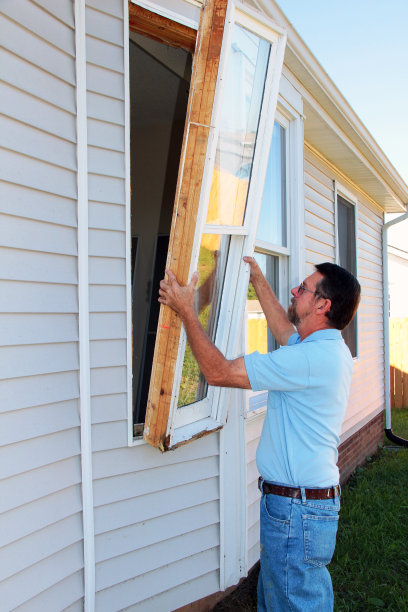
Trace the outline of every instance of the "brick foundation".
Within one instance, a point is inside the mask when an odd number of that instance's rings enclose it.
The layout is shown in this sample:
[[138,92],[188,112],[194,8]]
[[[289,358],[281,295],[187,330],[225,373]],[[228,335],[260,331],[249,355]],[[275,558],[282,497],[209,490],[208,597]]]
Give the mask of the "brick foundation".
[[356,467],[363,465],[366,461],[366,457],[375,454],[378,449],[379,444],[382,442],[384,433],[384,413],[381,412],[353,435],[349,437],[346,441],[339,446],[339,454],[338,465],[340,472],[340,481],[343,485],[348,479]]

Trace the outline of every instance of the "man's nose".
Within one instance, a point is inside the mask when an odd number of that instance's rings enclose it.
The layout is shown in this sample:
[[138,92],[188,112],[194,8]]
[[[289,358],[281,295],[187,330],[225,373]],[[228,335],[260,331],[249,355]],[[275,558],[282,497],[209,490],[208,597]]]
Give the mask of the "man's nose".
[[293,288],[291,289],[291,293],[293,297],[296,297],[298,291],[298,287]]

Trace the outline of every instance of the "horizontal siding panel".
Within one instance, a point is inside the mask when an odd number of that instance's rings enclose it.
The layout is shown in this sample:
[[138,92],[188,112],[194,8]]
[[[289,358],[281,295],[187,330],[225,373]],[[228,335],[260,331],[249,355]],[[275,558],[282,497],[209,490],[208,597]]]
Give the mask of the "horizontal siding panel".
[[251,568],[256,564],[260,557],[260,546],[259,541],[257,544],[250,548],[249,547],[248,554],[248,568]]
[[124,153],[124,131],[122,125],[116,125],[113,123],[108,123],[102,120],[96,120],[88,117],[88,144],[95,147],[99,147]]
[[[101,285],[90,285],[89,293],[90,312],[126,312],[126,286]],[[0,300],[0,307],[1,305],[1,298]]]
[[[123,179],[125,178],[125,161],[124,154],[114,151],[90,146],[88,149],[88,170],[91,175],[101,175]],[[96,200],[100,200],[97,196]]]
[[122,205],[113,205],[105,203],[95,202],[89,202],[89,227],[92,229],[101,229],[122,231],[126,223],[126,208]]
[[[124,99],[124,76],[122,73],[113,71],[103,67],[87,63],[87,90],[99,94],[108,96],[122,100]],[[120,51],[124,52],[121,48]]]
[[73,429],[47,435],[6,446],[0,447],[0,478],[5,478],[43,466],[51,464],[80,454],[80,433],[77,427]]
[[0,431],[0,446],[14,443],[44,435],[46,435],[67,429],[71,429],[80,425],[79,417],[78,404],[77,400],[68,401],[52,404],[3,413],[2,418],[2,427]]
[[318,254],[327,258],[334,258],[334,246],[326,244],[322,242],[306,236],[305,242],[306,248],[309,252]]
[[88,6],[86,10],[86,30],[87,34],[100,39],[117,45],[123,48],[123,35],[124,37],[123,20],[120,18],[115,18],[111,15],[103,13]]
[[82,517],[80,512],[51,525],[24,538],[16,541],[0,549],[0,563],[1,573],[0,582],[18,573],[68,547],[75,542],[82,539]]
[[330,222],[315,214],[306,209],[305,214],[305,218],[306,224],[315,228],[325,233],[330,235],[332,237],[334,234],[334,226],[333,222]]
[[111,367],[109,368],[103,368],[91,369],[91,395],[109,395],[127,392],[127,367]]
[[25,537],[30,534],[67,517],[82,511],[82,505],[81,488],[79,485],[67,488],[42,498],[23,505],[9,512],[3,513],[1,517],[2,530],[0,532],[0,547],[5,546],[14,541]]
[[107,423],[95,424],[92,427],[92,446],[94,452],[121,448],[127,445],[128,439],[128,427],[127,420],[119,421]]
[[16,612],[24,612],[62,610],[65,612],[83,612],[84,608],[83,597],[84,590],[83,571],[81,570],[65,578],[20,606],[16,610]]
[[97,591],[122,583],[133,578],[179,561],[219,546],[219,525],[211,525],[202,529],[179,536],[121,556],[98,564],[96,568],[96,587]]
[[5,50],[1,50],[0,73],[0,79],[38,98],[46,101],[75,115],[76,111],[76,91],[74,86],[48,73],[31,63]]
[[125,313],[90,313],[90,339],[95,340],[125,338],[127,337],[127,321]]
[[121,1],[112,2],[112,0],[87,0],[87,6],[91,7],[109,15],[119,18],[119,19],[123,17],[123,5]]
[[247,501],[248,505],[254,504],[259,502],[260,494],[257,479],[252,481],[248,482],[247,487]]
[[144,600],[157,594],[158,588],[165,591],[204,575],[219,568],[219,548],[205,551],[148,573],[105,590],[96,593],[96,608],[102,612],[109,610],[118,610],[118,605],[124,607]]
[[[9,247],[20,249],[53,253],[67,255],[77,255],[77,237],[76,230],[72,228],[19,217],[15,217],[10,215],[0,214],[0,242],[3,247]],[[27,254],[27,258],[31,255]]]
[[120,231],[89,229],[89,255],[91,256],[117,258],[123,258],[126,253],[126,235],[124,231]]
[[5,380],[0,380],[0,413],[19,409],[77,398],[79,394],[78,371],[73,372],[59,372],[55,374],[51,374],[21,378],[17,378]]
[[190,602],[199,600],[220,590],[219,577],[218,571],[212,571],[195,579],[191,579],[187,582],[141,602],[126,609],[130,612],[134,612],[137,610],[141,612],[157,612],[157,610],[175,610]]
[[64,198],[56,195],[34,190],[23,186],[4,181],[0,181],[0,212],[29,219],[33,219],[58,224],[59,226],[66,225],[72,227],[76,227],[77,223],[77,207],[76,200]]
[[0,113],[43,131],[54,135],[67,141],[75,142],[76,136],[75,118],[72,114],[60,109],[55,106],[29,95],[25,92],[17,89],[5,83],[0,83]]
[[30,504],[35,501],[81,483],[81,466],[79,457],[73,457],[20,474],[6,479],[1,483],[2,495],[0,502],[0,513],[7,512],[24,505]]
[[121,126],[125,125],[124,106],[123,102],[124,101],[87,91],[87,109],[88,117],[95,120],[106,121],[111,124],[116,124]]
[[67,342],[78,341],[78,320],[76,315],[68,314],[42,314],[8,313],[6,314],[0,314],[0,334],[2,346],[12,345]]
[[[70,55],[49,43],[45,40],[25,29],[13,21],[5,17],[0,12],[0,30],[2,33],[2,46],[14,54],[30,61],[47,72],[73,85],[75,84],[75,62]],[[71,39],[73,33],[69,32]]]
[[[87,60],[90,64],[97,65],[106,69],[124,74],[124,55],[123,48],[108,43],[99,39],[87,36],[86,43],[86,56]],[[121,91],[123,87],[123,82],[118,90]],[[94,88],[87,83],[89,89],[94,89]],[[111,95],[111,92],[107,91],[108,95]]]
[[2,604],[6,610],[12,610],[54,585],[68,576],[83,568],[83,553],[81,543],[75,543],[65,549],[34,565],[21,572],[15,576],[6,580],[1,584]]
[[148,471],[144,471],[95,480],[94,485],[94,500],[95,506],[106,505],[112,502],[121,501],[138,496],[142,496],[166,489],[173,489],[176,496],[176,490],[179,486],[216,477],[219,473],[219,459],[216,455],[178,464],[156,468]]
[[117,258],[95,257],[91,256],[89,260],[89,280],[91,284],[99,284],[126,285],[126,266],[125,259]]
[[72,171],[76,171],[76,147],[73,143],[37,128],[29,126],[11,118],[0,115],[0,131],[2,135],[2,146],[6,149],[53,164]]
[[219,499],[219,485],[218,478],[210,478],[203,481],[195,482],[180,486],[177,490],[177,496],[173,489],[160,491],[139,497],[118,502],[95,508],[95,530],[97,534],[127,526],[137,521],[138,522],[182,510],[188,507],[196,506]]
[[60,343],[55,344],[35,345],[27,345],[0,347],[0,379],[16,378],[41,374],[47,374],[55,372],[70,371],[78,369],[79,364],[78,357],[78,348],[76,343]]
[[94,453],[93,473],[94,479],[151,469],[161,466],[173,465],[177,463],[190,461],[219,454],[219,435],[215,433],[195,441],[191,444],[186,445],[177,449],[173,452],[161,453],[149,445],[145,444],[131,448],[124,448],[108,452]]
[[9,281],[3,280],[0,284],[1,288],[0,295],[0,312],[19,312],[44,313],[48,312],[53,313],[76,313],[78,309],[77,302],[77,293],[75,285],[54,285],[42,283],[27,283],[16,281]]
[[[26,1],[22,2],[3,2],[1,8],[1,12],[9,17],[29,31],[37,35],[42,39],[47,41],[59,49],[70,55],[74,58],[75,54],[75,46],[74,33],[72,27],[68,27],[53,16],[38,6],[41,2],[34,3]],[[65,5],[67,16],[71,16],[71,23],[69,25],[73,26],[73,3],[69,0],[64,2],[59,2],[61,8]]]
[[[124,180],[110,176],[90,174],[89,173],[88,178],[89,198],[94,201],[104,202],[114,204],[124,204],[125,200],[125,184]],[[106,164],[106,171],[110,174],[108,166]]]
[[334,238],[333,234],[330,234],[306,223],[305,226],[305,232],[307,237],[312,238],[316,241],[320,242],[334,249]]
[[76,180],[76,173],[72,171],[32,158],[7,150],[0,148],[0,179],[6,181],[27,187],[73,199],[75,199],[77,191]]
[[307,196],[314,200],[315,198],[310,196],[310,192],[309,189],[321,196],[320,200],[322,203],[325,199],[327,206],[327,202],[334,203],[334,194],[333,185],[329,187],[320,181],[322,175],[320,175],[318,179],[311,175],[306,173],[305,176],[305,191],[307,192]]
[[49,13],[68,26],[72,29],[74,28],[74,9],[73,4],[71,0],[65,0],[61,2],[55,3],[55,0],[35,0],[36,4],[42,7]]
[[256,460],[256,452],[259,440],[258,437],[247,444],[247,463],[251,462]]
[[95,541],[96,562],[99,562],[159,543],[169,536],[175,537],[219,523],[219,501],[211,501],[196,507],[189,508],[121,528],[117,530],[97,535]]
[[90,358],[91,368],[127,365],[126,364],[127,358],[127,344],[126,340],[117,339],[113,340],[93,340],[90,344]]
[[[26,280],[30,282],[49,282],[67,284],[75,284],[77,281],[77,261],[76,257],[52,255],[41,252],[29,251],[24,251],[18,248],[9,249],[0,247],[0,279],[21,281]],[[0,225],[2,218],[0,214]]]
[[[334,224],[334,216],[333,203],[327,200],[325,203],[328,206],[324,206],[318,203],[319,198],[316,196],[314,200],[307,197],[305,199],[305,211],[308,211],[312,214],[324,220],[332,225]],[[317,194],[311,194],[311,198],[312,197]]]
[[333,186],[333,179],[324,172],[323,166],[319,164],[316,158],[310,159],[309,155],[306,152],[304,160],[304,165],[305,173],[315,178],[328,189],[334,191]]
[[105,423],[117,421],[120,419],[125,421],[128,417],[127,410],[127,393],[122,393],[120,394],[91,397],[91,404],[92,424]]

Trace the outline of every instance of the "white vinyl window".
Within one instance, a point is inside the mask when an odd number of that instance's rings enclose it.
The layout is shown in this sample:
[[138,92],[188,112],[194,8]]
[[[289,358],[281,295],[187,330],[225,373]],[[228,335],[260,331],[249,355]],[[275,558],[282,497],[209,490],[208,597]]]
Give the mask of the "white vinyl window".
[[[352,198],[341,191],[339,187],[335,184],[336,202],[336,263],[346,269],[357,277],[357,204]],[[352,357],[358,357],[358,315],[356,315],[346,328],[342,332],[343,337],[350,350]]]
[[[198,270],[199,278],[196,301],[198,315],[209,336],[227,357],[235,357],[238,348],[249,275],[248,266],[242,262],[243,255],[253,252],[256,240],[256,225],[268,162],[269,151],[285,45],[285,34],[271,22],[260,21],[255,12],[240,8],[229,1],[206,155],[197,214],[191,258],[187,262],[190,278],[194,270]],[[178,346],[168,415],[162,417],[155,401],[149,401],[144,438],[165,451],[189,440],[220,428],[225,421],[228,389],[209,387],[202,378],[182,329]],[[151,423],[156,423],[167,419],[167,425],[159,440],[151,440]],[[280,241],[284,250],[286,228],[283,223]],[[150,392],[156,387],[152,377]],[[170,246],[168,261],[172,258]]]

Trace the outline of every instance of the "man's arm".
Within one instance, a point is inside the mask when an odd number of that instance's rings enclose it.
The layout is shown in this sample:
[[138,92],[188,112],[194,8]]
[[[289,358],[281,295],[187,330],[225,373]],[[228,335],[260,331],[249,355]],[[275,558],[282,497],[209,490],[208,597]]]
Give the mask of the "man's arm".
[[166,270],[168,281],[164,280],[160,281],[159,301],[173,309],[180,317],[184,325],[190,345],[201,371],[208,383],[213,386],[242,388],[251,389],[243,357],[233,360],[227,360],[207,336],[199,321],[194,308],[194,293],[198,278],[197,272],[194,274],[190,284],[184,287],[180,286],[173,272]]
[[247,256],[243,258],[245,262],[249,263],[251,269],[250,276],[250,280],[253,285],[267,321],[268,326],[278,343],[283,346],[287,344],[288,340],[295,330],[289,320],[286,312],[279,302],[269,284],[262,273],[254,258]]

